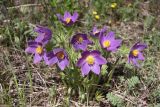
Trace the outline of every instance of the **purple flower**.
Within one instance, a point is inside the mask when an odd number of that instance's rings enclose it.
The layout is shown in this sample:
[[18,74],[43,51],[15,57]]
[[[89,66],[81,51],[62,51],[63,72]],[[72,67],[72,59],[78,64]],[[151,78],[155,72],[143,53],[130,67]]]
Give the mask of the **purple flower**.
[[81,71],[83,76],[87,75],[90,71],[91,71],[96,74],[99,74],[100,72],[100,68],[101,70],[100,65],[106,64],[107,62],[105,58],[101,56],[100,52],[96,50],[92,51],[84,51],[81,55],[82,57],[78,60],[77,65],[79,67],[81,67]]
[[69,61],[68,56],[65,50],[61,48],[57,48],[53,50],[54,51],[48,52],[46,55],[45,53],[45,58],[44,59],[47,65],[51,66],[55,64],[56,63],[57,63],[60,69],[63,70],[68,66],[69,66]]
[[78,17],[78,13],[76,12],[73,13],[73,17],[69,12],[66,11],[64,15],[64,16],[59,15],[61,14],[57,14],[58,19],[63,23],[68,26],[72,25],[73,24],[77,21]]
[[97,29],[97,27],[95,26],[92,31],[91,34],[91,36],[98,37],[99,37],[105,33],[107,29],[107,27],[105,26],[101,29]]
[[147,45],[145,44],[139,43],[139,42],[135,44],[134,44],[132,48],[131,47],[130,52],[128,57],[128,61],[129,63],[133,63],[135,66],[139,67],[139,65],[137,61],[138,60],[142,60],[143,61],[145,59],[141,51],[143,51],[146,47],[147,49]]
[[28,41],[28,46],[25,50],[25,52],[34,54],[34,62],[35,64],[40,62],[42,59],[45,52],[44,46],[45,45],[40,42],[34,41],[30,40],[32,41]]
[[109,32],[105,37],[104,35],[100,37],[100,43],[102,47],[103,48],[107,50],[108,51],[113,51],[113,52],[117,50],[120,46],[122,41],[121,39],[115,39],[115,35],[114,32]]
[[38,33],[38,35],[36,39],[34,39],[38,42],[43,42],[45,44],[49,43],[48,42],[52,37],[52,31],[49,29],[45,27],[39,26],[35,26],[37,27],[33,30]]
[[88,44],[92,44],[92,41],[89,40],[87,36],[87,34],[77,33],[79,34],[74,35],[71,40],[71,43],[76,51],[79,50],[83,50],[83,51],[87,49]]

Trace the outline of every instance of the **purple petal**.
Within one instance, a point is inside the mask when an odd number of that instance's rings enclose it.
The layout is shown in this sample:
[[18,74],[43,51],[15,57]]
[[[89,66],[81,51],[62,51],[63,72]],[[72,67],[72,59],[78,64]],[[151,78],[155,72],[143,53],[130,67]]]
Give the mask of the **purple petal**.
[[66,18],[71,18],[71,14],[70,13],[66,11],[64,15],[64,20],[66,20]]
[[94,64],[91,68],[91,69],[94,73],[98,75],[100,72],[100,66],[96,64]]
[[93,33],[97,31],[98,30],[96,26],[95,25],[92,31]]
[[27,47],[25,50],[25,52],[34,54],[36,52],[36,48],[34,47]]
[[35,54],[34,58],[34,62],[35,64],[40,62],[42,60],[42,56],[38,55],[40,54]]
[[81,53],[81,56],[84,57],[88,56],[90,53],[89,51],[85,51]]
[[95,57],[98,56],[100,56],[101,52],[100,54],[100,51],[94,50],[90,52],[91,55]]
[[139,44],[137,47],[138,50],[141,51],[145,49],[146,47],[147,49],[147,45],[143,44]]
[[56,14],[56,15],[60,21],[63,21],[64,20],[62,16],[60,14]]
[[64,49],[62,48],[56,48],[53,50],[54,54],[55,54],[62,51],[63,53],[64,51]]
[[29,47],[30,46],[33,47],[31,46],[36,47],[40,44],[39,43],[33,40],[29,40],[27,43]]
[[51,66],[58,62],[58,61],[57,57],[54,57],[52,58],[46,62],[46,64]]
[[145,59],[142,53],[140,52],[139,51],[138,58],[138,59],[143,61]]
[[76,21],[78,17],[78,13],[76,12],[75,11],[72,17],[72,21],[75,22]]
[[58,62],[58,65],[61,70],[64,70],[66,66],[70,65],[69,64],[69,61],[66,59],[65,59],[60,62]]
[[130,57],[130,60],[135,66],[139,67],[139,65],[136,58],[132,57],[131,59]]
[[108,33],[105,39],[108,40],[114,40],[115,36],[115,33],[111,31],[111,32]]
[[90,66],[86,63],[81,67],[82,76],[84,76],[88,74],[90,70]]
[[107,50],[112,51],[116,51],[118,48],[118,46],[119,48],[122,42],[122,40],[118,39],[120,40],[114,40],[109,42],[111,42],[111,46],[107,48]]
[[87,44],[83,43],[84,44],[77,44],[76,43],[75,48],[80,49],[84,51],[87,49]]
[[37,42],[42,42],[42,41],[44,38],[45,34],[44,33],[38,36],[37,37],[35,40]]
[[77,66],[80,67],[84,65],[86,61],[85,62],[85,58],[80,58],[77,63]]
[[96,56],[95,59],[96,64],[101,65],[108,63],[107,62],[105,58],[101,56]]
[[136,43],[135,43],[131,49],[131,51],[135,49],[138,49],[140,51],[144,50],[144,49],[148,47],[146,46],[148,45],[144,44],[138,42]]

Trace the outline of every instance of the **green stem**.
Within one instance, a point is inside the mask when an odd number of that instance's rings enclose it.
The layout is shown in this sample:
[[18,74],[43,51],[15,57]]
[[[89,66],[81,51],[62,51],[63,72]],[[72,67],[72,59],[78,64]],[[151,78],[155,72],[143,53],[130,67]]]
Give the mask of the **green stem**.
[[118,58],[115,63],[113,68],[108,75],[109,78],[108,79],[107,84],[109,84],[112,78],[114,72],[117,64],[120,58],[118,56]]

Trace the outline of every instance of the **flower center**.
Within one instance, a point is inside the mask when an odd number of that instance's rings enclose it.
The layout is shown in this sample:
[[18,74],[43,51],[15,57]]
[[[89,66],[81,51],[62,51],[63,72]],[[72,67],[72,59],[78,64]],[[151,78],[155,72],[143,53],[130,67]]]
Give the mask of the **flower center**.
[[57,58],[62,60],[63,58],[64,60],[64,56],[65,57],[63,52],[62,51],[57,53],[56,54]]
[[106,48],[108,48],[110,46],[110,42],[111,41],[107,40],[103,42],[103,46]]
[[42,46],[38,46],[36,49],[36,53],[41,54],[43,50]]
[[71,19],[72,18],[66,18],[66,22],[67,24],[70,23]]
[[81,36],[77,36],[76,40],[78,43],[82,43],[83,42],[83,38]]
[[89,55],[86,59],[86,62],[91,65],[94,64],[95,60],[93,56]]
[[135,50],[132,51],[132,55],[136,57],[137,55],[138,57],[139,51],[135,49]]

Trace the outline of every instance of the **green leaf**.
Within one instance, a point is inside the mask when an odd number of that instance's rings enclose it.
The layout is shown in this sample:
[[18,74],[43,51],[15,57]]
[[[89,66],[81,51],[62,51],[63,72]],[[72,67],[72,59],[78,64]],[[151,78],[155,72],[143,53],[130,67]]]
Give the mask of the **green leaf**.
[[127,80],[128,82],[128,86],[130,89],[134,87],[138,84],[140,83],[140,81],[138,77],[136,76],[134,76]]
[[119,107],[123,107],[124,105],[123,104],[123,100],[119,97],[115,95],[111,92],[112,93],[108,93],[107,95],[107,99],[111,102],[112,105]]

